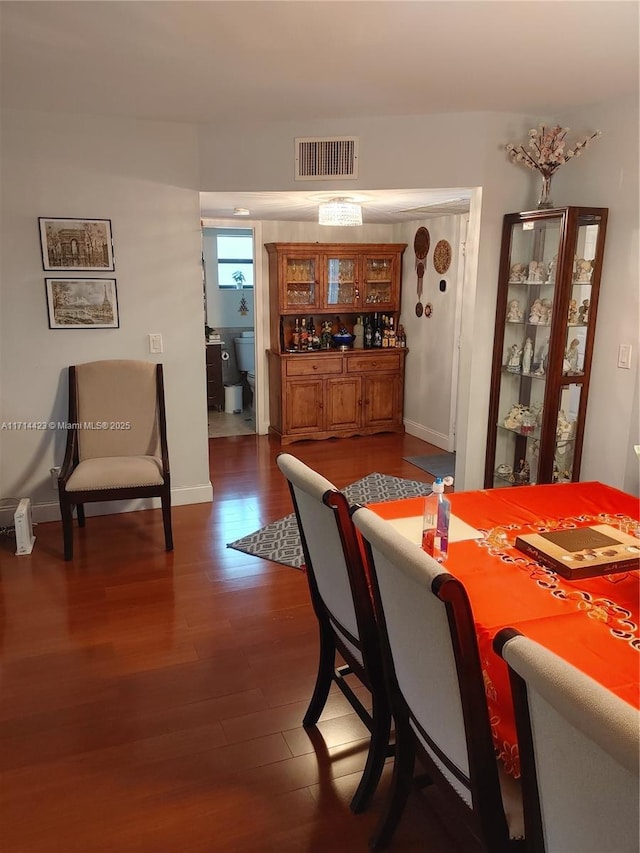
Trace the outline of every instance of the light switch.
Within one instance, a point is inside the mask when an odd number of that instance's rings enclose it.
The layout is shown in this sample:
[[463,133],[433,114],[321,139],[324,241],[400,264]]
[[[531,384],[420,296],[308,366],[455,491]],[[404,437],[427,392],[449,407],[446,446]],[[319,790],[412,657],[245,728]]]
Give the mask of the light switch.
[[150,333],[149,336],[149,348],[151,353],[163,353],[163,346],[162,335],[158,333]]
[[619,346],[617,366],[620,368],[630,369],[631,365],[631,353],[632,347],[628,344],[620,344]]

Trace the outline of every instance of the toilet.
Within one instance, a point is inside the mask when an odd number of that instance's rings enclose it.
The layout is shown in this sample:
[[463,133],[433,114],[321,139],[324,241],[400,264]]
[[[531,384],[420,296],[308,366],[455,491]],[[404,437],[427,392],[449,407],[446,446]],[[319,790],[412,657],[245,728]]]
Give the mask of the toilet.
[[234,338],[234,343],[236,354],[236,358],[238,369],[241,373],[246,374],[247,382],[251,391],[251,409],[253,412],[255,396],[255,335],[253,330],[248,331],[243,331],[240,336]]

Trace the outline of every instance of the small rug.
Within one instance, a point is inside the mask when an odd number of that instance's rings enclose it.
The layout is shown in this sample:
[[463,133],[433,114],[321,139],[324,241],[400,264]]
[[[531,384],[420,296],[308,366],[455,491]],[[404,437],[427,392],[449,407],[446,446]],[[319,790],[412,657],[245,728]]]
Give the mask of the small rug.
[[442,454],[405,457],[403,459],[436,477],[454,476],[455,468],[455,453],[446,453]]
[[[301,568],[305,563],[296,519],[293,513],[227,545],[230,548],[294,568]],[[429,484],[395,477],[378,473],[373,473],[348,486],[343,490],[351,504],[365,504],[430,494],[432,490]]]

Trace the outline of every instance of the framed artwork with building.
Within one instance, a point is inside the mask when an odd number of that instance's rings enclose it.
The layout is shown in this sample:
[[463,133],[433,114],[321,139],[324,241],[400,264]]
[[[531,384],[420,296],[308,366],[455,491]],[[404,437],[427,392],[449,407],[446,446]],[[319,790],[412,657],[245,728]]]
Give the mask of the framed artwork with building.
[[82,219],[48,218],[38,218],[44,271],[111,271],[115,270],[112,240],[111,221],[107,219]]
[[116,280],[103,278],[99,279],[56,279],[46,278],[45,282],[48,311],[49,329],[100,329],[119,328],[119,319]]

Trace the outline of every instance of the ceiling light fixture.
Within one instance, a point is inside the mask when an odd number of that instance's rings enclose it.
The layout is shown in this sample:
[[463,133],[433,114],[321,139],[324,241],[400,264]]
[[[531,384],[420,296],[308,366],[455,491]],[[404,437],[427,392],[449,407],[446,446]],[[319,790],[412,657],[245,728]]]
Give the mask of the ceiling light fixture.
[[248,216],[251,214],[250,213],[249,209],[237,207],[235,208],[234,209],[234,216]]
[[362,226],[362,209],[360,204],[353,201],[349,198],[343,197],[337,197],[319,205],[319,224],[330,226],[334,225],[341,226]]

